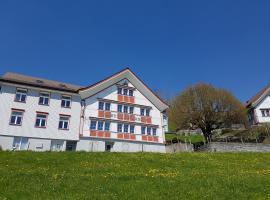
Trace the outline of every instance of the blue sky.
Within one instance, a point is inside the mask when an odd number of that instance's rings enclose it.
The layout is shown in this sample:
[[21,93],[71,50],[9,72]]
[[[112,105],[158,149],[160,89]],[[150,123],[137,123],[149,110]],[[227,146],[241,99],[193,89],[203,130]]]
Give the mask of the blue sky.
[[66,0],[38,1],[19,1],[12,0],[8,1],[0,1],[0,74],[10,71],[83,85],[89,85],[128,66],[136,73],[153,89],[159,89],[171,97],[191,84],[199,82],[206,82],[230,90],[242,101],[246,101],[259,90],[270,82],[270,1],[229,0],[219,1],[166,1],[151,0],[121,1],[113,0],[70,1]]

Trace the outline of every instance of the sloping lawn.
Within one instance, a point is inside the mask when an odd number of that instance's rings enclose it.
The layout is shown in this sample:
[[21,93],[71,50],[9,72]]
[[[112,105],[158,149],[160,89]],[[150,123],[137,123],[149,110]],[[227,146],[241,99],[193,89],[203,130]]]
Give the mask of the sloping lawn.
[[192,153],[170,154],[153,154],[139,153],[135,154],[115,153],[72,153],[74,152],[54,153],[14,152],[0,152],[0,199],[156,199],[270,199],[270,154],[258,153]]
[[205,141],[204,140],[204,139],[203,135],[197,135],[199,134],[193,135],[191,135],[187,136],[178,134],[170,133],[166,133],[165,136],[166,141],[170,141],[176,139],[180,140],[184,142],[185,140],[187,143],[191,142],[193,144],[197,143]]

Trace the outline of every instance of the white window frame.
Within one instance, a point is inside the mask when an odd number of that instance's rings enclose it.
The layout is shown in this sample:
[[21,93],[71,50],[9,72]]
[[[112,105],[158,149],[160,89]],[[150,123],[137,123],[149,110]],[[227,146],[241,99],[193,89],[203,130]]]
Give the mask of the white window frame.
[[[50,103],[50,93],[46,92],[40,92],[39,96],[39,100],[38,104],[40,105],[44,105],[48,106]],[[48,99],[48,104],[45,103],[45,100]],[[43,98],[43,100],[41,103],[41,98]]]
[[[61,130],[69,130],[70,124],[70,116],[62,115],[60,115],[59,118],[58,129]],[[66,123],[67,123],[67,128],[64,128]],[[62,122],[62,127],[60,127],[60,123]]]
[[[13,143],[12,146],[14,150],[27,150],[28,148],[29,143],[28,138],[24,137],[19,137],[15,136],[13,139]],[[17,141],[17,142],[14,141],[18,140]],[[26,143],[23,143],[24,142]]]
[[[36,116],[35,127],[38,128],[46,128],[47,126],[47,122],[48,114],[46,113],[37,113]],[[45,123],[45,124],[43,127],[42,124],[43,120]],[[37,126],[37,120],[39,120],[39,124]],[[44,116],[42,117],[40,116]],[[44,117],[45,116],[45,119]]]
[[[63,95],[62,94],[61,101],[61,107],[64,108],[71,108],[72,98],[71,96]],[[67,106],[67,102],[69,102],[69,106]],[[64,106],[63,104],[64,101]]]
[[[26,103],[28,90],[26,89],[21,88],[17,88],[16,90],[15,97],[14,101],[17,102]],[[23,102],[22,97],[23,96],[25,96],[25,100]],[[19,95],[19,97],[17,100],[17,95]]]
[[[10,125],[21,126],[22,124],[23,119],[24,111],[18,110],[11,110],[11,114],[9,123]],[[12,117],[15,117],[15,119],[14,123],[12,123]],[[19,125],[18,123],[18,118],[21,118]],[[13,113],[21,113],[20,115],[16,114],[16,115]]]

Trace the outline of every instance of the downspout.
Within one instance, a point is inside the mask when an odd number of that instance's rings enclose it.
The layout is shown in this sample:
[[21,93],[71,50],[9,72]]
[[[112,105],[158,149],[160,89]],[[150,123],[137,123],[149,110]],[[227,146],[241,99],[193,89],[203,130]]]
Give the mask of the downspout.
[[79,131],[79,139],[82,135],[83,131],[84,120],[85,106],[85,100],[81,100],[81,109],[80,116]]

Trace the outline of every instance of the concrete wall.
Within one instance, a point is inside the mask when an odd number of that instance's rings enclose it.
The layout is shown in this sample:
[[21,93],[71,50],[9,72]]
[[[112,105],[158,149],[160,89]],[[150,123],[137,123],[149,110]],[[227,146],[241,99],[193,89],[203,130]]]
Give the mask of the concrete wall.
[[92,138],[87,138],[89,139],[81,139],[77,144],[77,151],[99,152],[104,152],[105,150],[105,145],[107,144],[111,144],[111,152],[155,152],[164,153],[166,152],[165,145],[163,144],[154,144],[138,142],[130,142],[120,141],[104,140]]
[[4,136],[0,135],[0,145],[3,151],[4,150],[12,150],[13,141],[13,137],[9,136]]
[[213,142],[209,144],[205,146],[206,147],[202,149],[205,151],[210,151],[215,152],[213,151],[220,152],[270,152],[270,145],[268,144],[264,144],[258,143],[260,144],[252,143],[233,143],[217,142]]
[[[71,108],[61,108],[61,95],[70,95],[68,94],[59,92],[42,90],[42,89],[29,88],[22,86],[18,87],[28,89],[28,95],[27,93],[26,103],[14,102],[17,86],[7,85],[1,82],[2,90],[0,96],[0,135],[4,135],[17,136],[50,139],[77,140],[79,139],[79,128],[81,107],[80,98],[78,95],[73,95],[72,98]],[[21,109],[25,110],[23,117],[22,126],[13,126],[9,124],[11,112],[11,108]],[[46,128],[36,128],[35,123],[37,111],[40,112],[45,112],[49,113]],[[70,121],[69,130],[58,130],[59,116],[61,114],[71,115]],[[50,92],[51,96],[49,106],[40,105],[38,104],[40,91],[46,92]]]
[[[66,142],[67,141],[59,140],[55,140],[36,138],[28,138],[27,149],[24,150],[37,151],[50,151],[52,142],[58,143],[58,144],[62,145],[62,151],[65,150]],[[0,146],[1,146],[3,150],[9,150],[9,151],[13,150],[13,146],[14,136],[6,136],[0,135]]]

